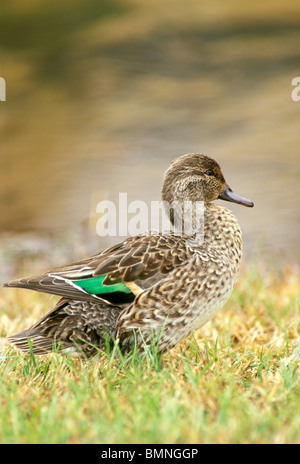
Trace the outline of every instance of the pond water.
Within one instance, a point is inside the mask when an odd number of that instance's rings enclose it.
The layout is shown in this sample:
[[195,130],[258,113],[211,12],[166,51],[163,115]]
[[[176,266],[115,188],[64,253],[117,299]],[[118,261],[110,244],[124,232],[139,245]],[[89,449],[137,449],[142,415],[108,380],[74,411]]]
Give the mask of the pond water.
[[[272,13],[257,0],[246,6],[236,1],[227,2],[213,1],[201,6],[191,1],[187,10],[179,0],[173,1],[171,9],[159,2],[128,2],[111,2],[109,8],[97,9],[93,1],[75,3],[71,24],[65,23],[53,33],[60,13],[67,18],[66,2],[55,2],[44,11],[38,2],[28,1],[27,9],[18,1],[5,6],[1,21],[5,20],[6,29],[0,33],[2,41],[0,73],[7,85],[7,102],[0,102],[1,167],[0,172],[0,226],[6,247],[9,235],[34,233],[34,237],[50,233],[54,236],[62,230],[89,230],[93,251],[107,245],[107,241],[96,237],[96,204],[103,199],[117,200],[119,192],[127,192],[129,200],[159,200],[163,172],[176,156],[190,152],[206,153],[218,161],[230,186],[242,195],[255,201],[255,208],[250,209],[227,204],[235,213],[243,229],[246,251],[250,254],[260,243],[260,250],[270,252],[278,259],[290,263],[299,263],[300,253],[299,241],[300,103],[292,99],[292,79],[300,74],[300,7],[297,1],[274,2]],[[21,36],[10,39],[15,24],[24,25],[18,29]],[[27,31],[22,42],[22,30]]]

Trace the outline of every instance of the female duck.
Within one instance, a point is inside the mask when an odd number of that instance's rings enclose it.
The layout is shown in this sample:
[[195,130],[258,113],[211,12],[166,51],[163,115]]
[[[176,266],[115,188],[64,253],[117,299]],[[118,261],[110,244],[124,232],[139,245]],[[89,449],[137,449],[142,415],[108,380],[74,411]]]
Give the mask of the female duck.
[[[146,233],[131,237],[95,256],[61,267],[53,269],[41,275],[6,283],[5,287],[21,287],[62,296],[56,306],[32,327],[9,338],[10,342],[25,351],[29,351],[28,340],[30,340],[34,354],[43,354],[54,349],[88,357],[116,342],[123,352],[130,350],[137,344],[140,349],[154,338],[161,353],[169,350],[193,331],[198,329],[216,314],[226,301],[231,293],[238,276],[240,262],[242,255],[242,239],[240,227],[234,215],[226,208],[210,202],[220,199],[251,207],[254,203],[233,192],[227,184],[217,162],[206,155],[195,153],[176,158],[165,173],[162,189],[162,199],[166,203],[170,219],[176,231],[165,233]],[[186,216],[181,213],[186,202],[193,205],[203,202],[202,234],[187,234],[185,230],[194,230],[191,226],[195,224],[195,212]],[[184,233],[178,232],[178,225],[183,226]]]

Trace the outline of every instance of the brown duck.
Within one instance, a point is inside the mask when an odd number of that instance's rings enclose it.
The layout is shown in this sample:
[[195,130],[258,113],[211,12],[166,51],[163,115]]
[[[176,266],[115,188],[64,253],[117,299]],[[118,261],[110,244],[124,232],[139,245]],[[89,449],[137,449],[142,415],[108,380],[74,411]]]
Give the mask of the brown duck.
[[[240,261],[242,256],[242,237],[239,225],[234,215],[227,208],[211,202],[220,199],[251,207],[253,203],[237,194],[227,185],[218,163],[206,155],[195,153],[176,158],[165,173],[162,189],[162,198],[165,202],[174,231],[159,233],[146,232],[130,238],[92,257],[50,270],[41,275],[9,282],[3,285],[9,287],[21,287],[62,296],[57,305],[33,326],[9,338],[10,343],[24,351],[29,351],[28,339],[33,353],[44,354],[55,349],[67,353],[88,357],[117,343],[122,352],[130,351],[136,346],[141,349],[153,342],[157,343],[159,352],[165,352],[210,320],[224,304],[230,295],[238,277]],[[183,207],[186,201],[188,205],[204,204],[201,228],[203,234],[197,234],[190,226],[195,223],[197,208],[184,220]],[[190,228],[194,234],[185,232]]]

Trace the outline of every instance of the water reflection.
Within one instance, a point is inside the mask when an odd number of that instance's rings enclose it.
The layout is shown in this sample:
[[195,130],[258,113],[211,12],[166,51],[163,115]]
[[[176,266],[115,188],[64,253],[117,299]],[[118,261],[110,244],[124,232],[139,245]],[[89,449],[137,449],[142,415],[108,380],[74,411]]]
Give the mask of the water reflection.
[[24,4],[18,1],[5,3],[0,21],[1,61],[0,73],[7,81],[7,102],[0,102],[0,132],[1,142],[0,175],[0,224],[2,232],[33,231],[35,235],[47,232],[57,235],[61,231],[86,231],[91,248],[107,244],[96,245],[95,228],[95,206],[98,201],[117,198],[119,192],[128,192],[128,198],[148,201],[159,198],[163,172],[174,157],[184,153],[198,151],[214,156],[219,162],[232,188],[254,201],[256,207],[251,211],[232,206],[242,226],[247,247],[250,251],[261,238],[265,248],[292,262],[299,262],[299,139],[300,105],[291,99],[293,77],[299,75],[300,6],[297,1],[274,2],[272,13],[262,10],[261,2],[255,1],[246,6],[235,0],[229,4],[216,0],[203,7],[192,1],[188,9],[178,0],[172,1],[172,11],[159,2],[117,2],[75,1],[71,17],[67,1],[55,1],[46,7],[33,0]]

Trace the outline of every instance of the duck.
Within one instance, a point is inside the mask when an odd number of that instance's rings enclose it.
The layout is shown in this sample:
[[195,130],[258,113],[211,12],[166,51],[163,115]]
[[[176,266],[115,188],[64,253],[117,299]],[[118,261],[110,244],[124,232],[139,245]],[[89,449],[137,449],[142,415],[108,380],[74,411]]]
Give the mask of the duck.
[[[166,171],[162,182],[161,198],[170,223],[168,231],[148,231],[132,236],[93,256],[49,270],[40,275],[7,282],[4,287],[19,287],[60,296],[58,303],[34,325],[8,338],[9,343],[23,351],[41,355],[54,351],[65,354],[87,358],[117,346],[119,353],[143,352],[154,343],[159,354],[165,353],[204,325],[222,308],[229,297],[238,279],[242,254],[242,232],[237,220],[231,211],[214,200],[222,200],[253,208],[253,202],[234,192],[227,183],[218,163],[212,157],[199,153],[189,153],[175,158]],[[190,206],[191,215],[183,213],[186,203]],[[202,205],[201,215],[198,210],[194,205]]]

